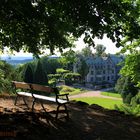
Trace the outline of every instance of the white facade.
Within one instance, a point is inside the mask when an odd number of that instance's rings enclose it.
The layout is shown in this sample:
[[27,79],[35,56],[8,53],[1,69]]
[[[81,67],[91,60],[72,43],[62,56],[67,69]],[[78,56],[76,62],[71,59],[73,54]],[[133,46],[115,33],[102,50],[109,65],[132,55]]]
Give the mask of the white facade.
[[[115,83],[118,78],[118,75],[119,69],[117,65],[117,63],[118,63],[123,59],[117,58],[118,57],[113,58],[109,56],[109,57],[106,58],[96,57],[85,58],[85,60],[88,66],[89,70],[89,71],[85,78],[85,82],[90,83],[102,84],[105,83]],[[78,67],[80,67],[80,62],[79,60],[76,64],[75,62],[74,68],[74,72],[78,72]]]

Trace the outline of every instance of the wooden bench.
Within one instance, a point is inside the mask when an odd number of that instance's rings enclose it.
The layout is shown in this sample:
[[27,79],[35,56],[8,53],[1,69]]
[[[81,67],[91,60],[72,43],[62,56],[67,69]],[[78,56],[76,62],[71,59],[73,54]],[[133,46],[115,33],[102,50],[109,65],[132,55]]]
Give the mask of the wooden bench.
[[[22,82],[12,81],[13,85],[15,90],[14,90],[16,94],[17,95],[15,99],[15,103],[14,103],[16,106],[18,98],[21,97],[22,97],[23,100],[25,104],[28,108],[29,109],[28,105],[26,101],[26,98],[24,97],[29,97],[33,98],[32,107],[32,111],[34,111],[34,105],[38,100],[41,105],[42,109],[46,112],[46,110],[43,104],[44,104],[44,100],[45,101],[53,102],[57,104],[56,117],[55,115],[56,120],[58,118],[58,114],[61,113],[65,113],[67,118],[69,118],[69,115],[68,110],[66,104],[69,103],[68,94],[64,94],[60,95],[59,92],[60,91],[56,88],[54,88],[47,86],[36,84]],[[45,93],[45,95],[39,95],[41,94],[36,93],[37,91]],[[56,94],[52,97],[48,96],[52,93]],[[64,110],[60,110],[61,105],[62,106],[64,107]],[[18,90],[19,88],[20,90],[20,91]],[[61,98],[62,96],[62,100]]]

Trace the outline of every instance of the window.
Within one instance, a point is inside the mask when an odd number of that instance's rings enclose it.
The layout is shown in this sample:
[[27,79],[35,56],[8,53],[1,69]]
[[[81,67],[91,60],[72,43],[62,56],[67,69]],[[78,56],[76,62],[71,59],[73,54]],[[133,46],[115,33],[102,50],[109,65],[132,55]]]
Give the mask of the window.
[[102,74],[100,70],[99,70],[95,73],[98,75]]
[[95,74],[94,73],[94,71],[91,71],[91,75]]
[[111,79],[114,80],[114,76],[111,76]]
[[107,69],[110,69],[110,65],[106,66],[109,68]]
[[105,81],[105,76],[103,76],[103,80]]
[[92,83],[94,79],[93,78],[92,76],[90,80]]
[[97,83],[98,82],[102,81],[102,78],[101,77],[97,77],[96,81],[97,79]]
[[108,79],[109,82],[110,79],[109,75],[107,79]]
[[112,70],[112,74],[114,74],[114,70]]

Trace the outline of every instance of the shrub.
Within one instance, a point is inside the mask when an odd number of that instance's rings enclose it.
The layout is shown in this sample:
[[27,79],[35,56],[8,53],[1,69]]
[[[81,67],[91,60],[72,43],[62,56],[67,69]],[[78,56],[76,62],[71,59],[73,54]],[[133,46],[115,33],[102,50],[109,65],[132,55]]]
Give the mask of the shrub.
[[39,59],[37,65],[34,75],[34,83],[38,84],[47,85],[48,85],[48,80],[47,75],[43,69],[42,64],[40,60]]
[[53,78],[57,79],[58,81],[60,79],[61,75],[62,74],[48,74],[48,78],[49,80]]
[[56,87],[57,81],[58,80],[54,78],[48,81],[49,85],[49,86],[54,87]]
[[7,93],[12,92],[12,88],[11,81],[17,78],[18,77],[18,73],[16,71],[15,73],[15,68],[11,65],[9,64],[5,61],[0,61],[0,90],[1,94],[3,92],[9,92]]
[[81,74],[75,73],[67,73],[64,75],[65,83],[65,84],[70,85],[74,83],[79,81],[80,75]]
[[56,72],[59,74],[69,73],[71,71],[67,70],[66,70],[62,68],[58,68],[57,70],[56,68]]
[[72,95],[73,94],[77,94],[83,92],[83,90],[78,88],[74,88],[69,86],[63,85],[64,86],[59,86],[60,94],[68,93]]
[[26,68],[24,73],[23,80],[28,83],[33,83],[33,78],[34,74],[32,68],[30,64],[27,64]]
[[117,82],[116,86],[115,87],[116,91],[121,94],[122,98],[123,98],[123,102],[129,104],[130,104],[132,97],[133,97],[138,93],[138,89],[135,85],[131,80],[130,77],[121,77]]
[[135,107],[138,105],[140,105],[140,91],[138,94],[131,99],[131,103],[130,104]]

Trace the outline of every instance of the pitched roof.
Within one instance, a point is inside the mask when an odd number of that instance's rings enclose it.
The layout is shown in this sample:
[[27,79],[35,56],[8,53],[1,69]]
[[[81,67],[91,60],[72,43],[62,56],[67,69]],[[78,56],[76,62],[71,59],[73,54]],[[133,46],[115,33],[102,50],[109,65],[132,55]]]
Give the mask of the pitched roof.
[[113,55],[109,55],[109,56],[105,58],[106,57],[89,57],[85,58],[86,61],[88,65],[105,65],[109,63],[112,63],[116,65],[117,64],[123,60],[124,58],[121,56]]

